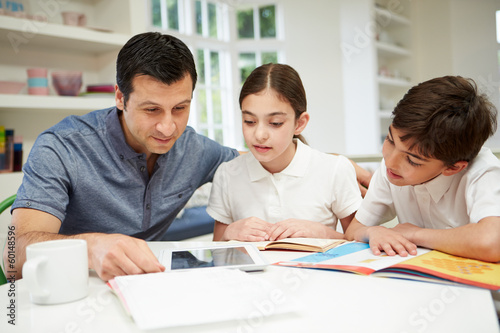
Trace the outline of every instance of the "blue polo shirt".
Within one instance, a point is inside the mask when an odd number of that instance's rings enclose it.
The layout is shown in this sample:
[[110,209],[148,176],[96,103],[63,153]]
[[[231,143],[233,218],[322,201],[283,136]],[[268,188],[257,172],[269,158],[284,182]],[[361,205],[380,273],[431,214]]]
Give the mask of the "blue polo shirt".
[[62,221],[60,234],[76,234],[89,232],[120,233],[148,240],[160,239],[176,216],[199,186],[211,181],[218,166],[238,155],[238,151],[220,145],[212,140],[198,134],[188,126],[170,151],[158,157],[153,173],[149,176],[146,163],[146,155],[135,152],[126,142],[118,117],[118,111],[115,107],[92,112],[82,116],[70,116],[39,135],[23,168],[24,178],[12,208],[30,208],[46,212],[53,215]]

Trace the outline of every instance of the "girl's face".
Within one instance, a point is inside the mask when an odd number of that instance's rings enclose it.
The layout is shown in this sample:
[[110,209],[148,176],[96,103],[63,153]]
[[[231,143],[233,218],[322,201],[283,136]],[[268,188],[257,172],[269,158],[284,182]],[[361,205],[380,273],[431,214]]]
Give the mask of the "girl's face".
[[243,133],[245,141],[251,152],[262,165],[267,170],[272,173],[276,173],[280,172],[287,167],[292,160],[295,153],[296,147],[292,140],[294,135],[300,134],[306,126],[310,116],[304,111],[298,119],[295,119],[295,112],[289,103],[279,98],[275,92],[269,89],[265,90],[256,94],[249,95],[243,99],[241,107],[242,111],[243,129]]

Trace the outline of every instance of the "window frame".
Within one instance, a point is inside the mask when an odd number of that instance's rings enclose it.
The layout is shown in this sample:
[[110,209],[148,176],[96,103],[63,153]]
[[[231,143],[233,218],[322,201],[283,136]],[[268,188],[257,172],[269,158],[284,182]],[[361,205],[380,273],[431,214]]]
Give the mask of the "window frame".
[[[198,81],[193,96],[188,124],[201,134],[203,130],[208,130],[208,137],[215,140],[215,131],[221,128],[223,140],[221,144],[242,150],[245,146],[241,130],[241,117],[238,99],[242,83],[240,77],[240,69],[238,65],[239,54],[245,52],[256,54],[257,66],[262,64],[261,58],[263,52],[276,52],[280,63],[286,63],[284,35],[283,8],[278,1],[268,1],[261,0],[253,1],[250,5],[226,0],[197,0],[202,2],[202,35],[198,34],[196,18],[196,0],[178,0],[179,30],[168,29],[168,17],[164,22],[164,17],[169,15],[162,9],[162,28],[153,25],[151,0],[146,1],[148,26],[149,31],[158,31],[162,33],[170,34],[180,39],[188,45],[194,57],[198,73],[201,69],[198,60],[197,50],[204,50],[205,64],[205,83]],[[276,38],[260,38],[260,22],[254,28],[258,38],[248,39],[238,39],[237,10],[253,8],[254,20],[259,21],[259,8],[270,5],[275,5],[276,31]],[[220,86],[213,86],[210,77],[210,62],[206,62],[210,57],[210,52],[219,52]],[[222,124],[214,124],[213,109],[213,104],[208,102],[213,98],[211,92],[215,89],[220,89],[221,94]],[[208,20],[208,3],[216,4],[217,14],[217,38],[209,37]],[[206,92],[207,102],[207,123],[200,123],[200,111],[198,107],[199,94],[202,89]],[[161,6],[167,6],[167,0],[160,0]]]

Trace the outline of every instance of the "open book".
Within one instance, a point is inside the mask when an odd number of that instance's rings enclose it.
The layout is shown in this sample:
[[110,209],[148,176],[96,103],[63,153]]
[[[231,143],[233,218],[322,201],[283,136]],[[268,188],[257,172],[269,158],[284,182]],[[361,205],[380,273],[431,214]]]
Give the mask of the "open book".
[[500,290],[500,264],[479,261],[460,257],[433,250],[418,248],[416,256],[407,257],[382,255],[378,256],[373,255],[367,243],[348,243],[323,253],[313,254],[290,261],[276,263],[276,265],[309,268],[327,269],[381,277],[387,277],[453,284],[464,284],[492,290]]
[[287,238],[281,240],[273,241],[255,242],[251,242],[260,250],[267,250],[271,249],[290,250],[302,251],[317,252],[324,252],[337,246],[346,243],[347,241],[343,239],[328,239],[306,238]]

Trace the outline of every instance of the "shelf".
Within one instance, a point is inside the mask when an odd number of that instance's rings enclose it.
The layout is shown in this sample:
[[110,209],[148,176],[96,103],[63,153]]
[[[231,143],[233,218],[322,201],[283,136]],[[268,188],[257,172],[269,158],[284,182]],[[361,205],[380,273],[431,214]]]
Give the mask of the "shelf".
[[379,84],[394,87],[399,87],[408,88],[412,86],[412,83],[408,81],[401,79],[394,78],[381,76],[377,76],[377,80]]
[[386,109],[383,109],[379,110],[379,117],[384,119],[388,119],[391,118],[393,110],[392,109],[390,110]]
[[123,34],[108,32],[103,32],[84,27],[69,26],[65,25],[42,22],[21,18],[0,15],[0,42],[10,44],[15,53],[19,52],[22,48],[32,46],[40,46],[46,48],[54,48],[96,54],[118,50],[127,42],[130,36]]
[[393,12],[387,9],[379,7],[375,7],[375,12],[376,16],[381,18],[382,19],[378,20],[379,24],[383,25],[384,26],[395,24],[403,26],[409,26],[411,25],[411,21],[407,18],[403,16]]
[[0,97],[0,109],[26,109],[49,110],[59,110],[63,109],[70,110],[95,110],[110,107],[115,105],[114,98],[106,97],[97,98],[87,97],[50,96],[22,95],[14,95],[2,94]]
[[377,41],[376,44],[377,50],[380,56],[384,57],[405,56],[410,56],[411,52],[407,49],[406,48],[395,45]]

